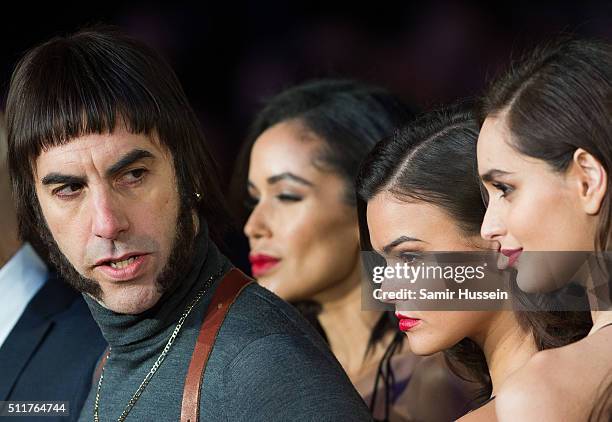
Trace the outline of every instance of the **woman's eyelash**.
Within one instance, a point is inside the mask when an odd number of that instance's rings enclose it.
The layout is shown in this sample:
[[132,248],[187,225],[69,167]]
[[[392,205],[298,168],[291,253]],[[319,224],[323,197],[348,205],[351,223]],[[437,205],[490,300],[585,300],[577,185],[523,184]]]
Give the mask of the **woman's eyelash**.
[[[297,202],[302,201],[303,197],[298,195],[285,193],[276,195],[276,198],[282,202]],[[259,202],[259,198],[256,198],[251,196],[244,200],[243,204],[246,209],[252,210],[256,207]]]
[[295,202],[301,201],[303,199],[301,196],[292,194],[288,194],[284,193],[286,194],[279,194],[277,197],[278,199],[282,201]]
[[512,188],[508,185],[503,183],[497,182],[493,182],[492,185],[494,188],[502,192],[502,193],[501,197],[505,197],[508,194],[512,192]]
[[414,253],[409,253],[405,252],[407,253],[399,253],[398,257],[403,263],[407,263],[409,264],[414,262],[420,259],[420,254]]

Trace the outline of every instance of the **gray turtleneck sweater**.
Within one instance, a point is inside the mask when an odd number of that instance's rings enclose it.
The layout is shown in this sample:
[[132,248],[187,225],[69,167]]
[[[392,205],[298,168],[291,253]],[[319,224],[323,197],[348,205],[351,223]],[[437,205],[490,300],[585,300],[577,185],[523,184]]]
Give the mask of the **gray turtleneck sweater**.
[[[245,288],[230,310],[221,328],[205,372],[200,403],[200,421],[371,421],[367,408],[337,361],[321,338],[293,307],[258,285],[253,284]],[[116,314],[86,296],[87,303],[105,338],[112,347],[111,356],[105,366],[99,409],[100,421],[116,421],[161,352],[185,309],[210,276],[231,269],[231,264],[208,239],[204,229],[198,237],[194,262],[190,271],[172,293],[165,295],[155,307],[139,315]],[[166,358],[127,417],[126,421],[179,421],[184,381],[203,317],[216,286],[216,281],[189,315]],[[92,421],[96,388],[94,384],[80,416],[80,421]]]

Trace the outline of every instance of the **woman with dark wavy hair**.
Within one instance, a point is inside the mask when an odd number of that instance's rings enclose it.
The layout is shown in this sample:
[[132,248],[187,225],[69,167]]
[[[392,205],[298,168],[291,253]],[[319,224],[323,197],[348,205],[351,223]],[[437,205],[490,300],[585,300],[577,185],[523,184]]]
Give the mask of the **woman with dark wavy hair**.
[[[581,281],[590,292],[589,296],[593,327],[588,336],[575,344],[535,355],[501,390],[497,407],[501,420],[541,421],[546,420],[585,421],[597,403],[602,382],[612,370],[612,316],[609,260],[608,255],[612,245],[612,196],[612,45],[608,42],[566,39],[538,48],[514,65],[492,84],[484,98],[482,113],[483,122],[478,142],[478,169],[490,199],[481,232],[485,239],[498,241],[511,259],[516,270],[519,288],[531,292],[543,292],[557,289],[572,281]],[[556,260],[547,274],[531,264],[535,253]],[[550,251],[563,251],[565,257],[590,256],[589,261],[561,259]]]
[[[246,174],[238,178],[238,188],[244,192],[250,212],[243,229],[249,240],[252,272],[260,284],[297,306],[327,340],[331,349],[372,411],[375,418],[394,421],[411,420],[447,420],[453,418],[464,404],[458,382],[437,362],[423,362],[402,345],[403,337],[392,314],[361,309],[361,285],[362,269],[354,181],[361,161],[376,142],[404,123],[411,113],[396,97],[382,89],[351,81],[321,80],[306,83],[283,91],[269,100],[254,120],[239,166]],[[416,385],[424,395],[437,394],[445,403],[434,403],[413,392]]]
[[[363,225],[368,228],[371,246],[389,261],[397,260],[411,262],[432,253],[446,251],[466,253],[478,251],[496,252],[499,246],[496,241],[483,240],[479,234],[481,222],[485,212],[475,164],[478,123],[467,108],[460,106],[426,114],[387,140],[378,144],[363,163],[358,180],[358,194],[366,204]],[[395,301],[400,328],[405,332],[411,350],[418,355],[429,355],[444,350],[450,366],[459,374],[479,383],[482,390],[477,403],[478,408],[461,419],[466,421],[495,420],[496,416],[494,398],[511,374],[524,365],[540,350],[563,346],[585,336],[590,326],[588,312],[518,312],[499,310],[475,311],[403,310],[402,301]]]

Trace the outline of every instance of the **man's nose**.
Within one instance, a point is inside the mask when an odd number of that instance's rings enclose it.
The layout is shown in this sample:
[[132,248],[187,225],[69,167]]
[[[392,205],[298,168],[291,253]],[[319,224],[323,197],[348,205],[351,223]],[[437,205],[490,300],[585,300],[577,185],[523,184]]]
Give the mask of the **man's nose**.
[[92,229],[95,236],[106,239],[113,240],[117,239],[120,234],[129,228],[129,223],[125,212],[119,199],[114,197],[111,192],[103,191],[93,195],[92,214]]

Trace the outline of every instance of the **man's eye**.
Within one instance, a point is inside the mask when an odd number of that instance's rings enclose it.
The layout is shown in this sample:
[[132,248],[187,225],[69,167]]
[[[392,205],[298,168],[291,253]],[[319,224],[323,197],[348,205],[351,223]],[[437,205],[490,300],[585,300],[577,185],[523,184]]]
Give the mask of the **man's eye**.
[[139,168],[141,169],[135,169],[127,172],[121,177],[120,182],[126,184],[132,184],[140,182],[143,178],[147,170],[145,169]]
[[76,196],[80,191],[82,189],[82,185],[77,183],[71,183],[73,184],[64,185],[57,188],[52,191],[53,194],[61,198],[65,199]]

